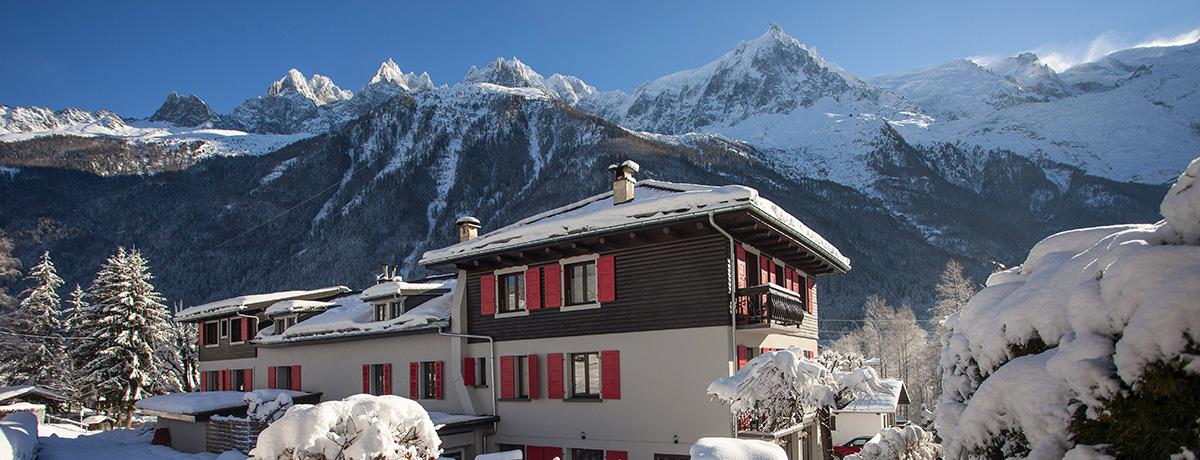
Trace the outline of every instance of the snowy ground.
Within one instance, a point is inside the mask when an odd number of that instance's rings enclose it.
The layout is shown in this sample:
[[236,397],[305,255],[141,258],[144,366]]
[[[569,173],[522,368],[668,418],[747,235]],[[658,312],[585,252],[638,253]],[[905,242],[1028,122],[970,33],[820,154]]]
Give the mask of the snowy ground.
[[[153,430],[129,430],[123,429],[104,431],[86,431],[74,426],[62,424],[43,424],[38,427],[39,435],[38,460],[160,460],[164,459],[177,460],[213,460],[219,458],[216,454],[207,453],[195,454],[180,453],[168,447],[151,445]],[[246,457],[226,454],[220,457],[223,460]]]

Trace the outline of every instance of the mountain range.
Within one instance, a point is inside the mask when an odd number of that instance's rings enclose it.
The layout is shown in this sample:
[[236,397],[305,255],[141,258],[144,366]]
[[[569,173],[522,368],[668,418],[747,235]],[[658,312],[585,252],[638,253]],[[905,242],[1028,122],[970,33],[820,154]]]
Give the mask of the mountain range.
[[633,158],[644,166],[640,177],[712,184],[741,183],[757,188],[839,247],[854,263],[848,274],[821,280],[823,319],[853,318],[866,295],[878,294],[924,313],[933,301],[932,287],[947,259],[958,258],[979,281],[998,264],[1013,264],[1035,242],[1056,231],[1079,227],[1158,220],[1158,200],[1200,146],[1199,44],[1126,50],[1058,74],[1029,52],[985,66],[966,60],[865,80],[830,62],[774,26],[705,66],[649,81],[633,92],[599,91],[574,76],[543,76],[513,57],[470,69],[461,83],[436,87],[426,74],[405,73],[389,59],[358,92],[343,90],[326,77],[293,71],[226,115],[215,114],[197,97],[172,94],[151,118],[137,121],[102,112],[0,107],[0,194],[0,224],[24,261],[50,249],[69,283],[85,284],[116,244],[137,245],[150,259],[163,294],[190,304],[247,293],[338,283],[362,287],[381,263],[401,263],[410,277],[424,274],[414,263],[424,251],[456,241],[452,222],[462,214],[479,217],[486,231],[609,188],[605,165]]

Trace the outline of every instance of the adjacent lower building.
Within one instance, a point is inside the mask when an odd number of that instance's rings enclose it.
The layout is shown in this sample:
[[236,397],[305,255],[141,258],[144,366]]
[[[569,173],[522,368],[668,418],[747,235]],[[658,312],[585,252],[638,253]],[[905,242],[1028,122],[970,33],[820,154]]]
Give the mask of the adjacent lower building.
[[[281,388],[322,394],[324,399],[338,399],[357,393],[404,395],[459,424],[445,424],[442,434],[447,457],[469,459],[482,452],[521,449],[529,460],[678,460],[687,457],[691,443],[705,436],[737,436],[748,427],[731,418],[729,409],[704,393],[710,381],[731,375],[749,359],[765,350],[797,347],[814,357],[817,350],[817,298],[814,277],[845,272],[851,264],[834,246],[753,189],[741,186],[709,186],[634,179],[636,162],[611,166],[613,191],[546,212],[479,236],[480,221],[465,217],[458,222],[461,243],[425,253],[419,264],[447,275],[414,282],[402,281],[386,267],[374,286],[358,293],[336,287],[300,296],[295,293],[264,306],[197,305],[180,313],[181,320],[206,323],[202,336],[225,321],[254,320],[242,345],[226,344],[221,328],[201,362],[208,389]],[[753,433],[785,444],[793,458],[810,458],[816,451],[810,425],[775,434]],[[244,346],[252,351],[220,352],[222,347]]]

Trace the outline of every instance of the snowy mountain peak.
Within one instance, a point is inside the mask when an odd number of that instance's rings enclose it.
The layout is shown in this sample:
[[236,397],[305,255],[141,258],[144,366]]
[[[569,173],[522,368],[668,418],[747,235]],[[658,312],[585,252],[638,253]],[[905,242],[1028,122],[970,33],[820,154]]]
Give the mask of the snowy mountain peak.
[[1068,86],[1062,81],[1054,70],[1040,60],[1036,54],[1027,52],[1014,57],[1005,58],[992,65],[989,69],[998,75],[1010,78],[1027,91],[1043,96],[1047,100],[1070,96],[1072,92]]
[[174,90],[155,113],[150,117],[148,121],[162,121],[183,127],[192,127],[206,124],[210,126],[219,121],[219,116],[214,112],[199,98],[193,94],[186,97],[179,96]]
[[311,80],[306,80],[303,74],[296,69],[290,69],[287,75],[282,79],[273,83],[268,89],[267,96],[282,96],[294,93],[312,101],[318,106],[333,102],[349,99],[354,95],[351,91],[340,89],[327,77],[315,73]]
[[469,84],[474,83],[490,83],[502,86],[517,88],[524,87],[545,88],[545,79],[531,68],[515,57],[510,60],[499,58],[480,70],[473,65],[462,82]]
[[417,91],[430,90],[434,88],[433,84],[427,73],[422,73],[419,77],[413,73],[404,73],[394,61],[389,58],[386,62],[382,63],[373,78],[369,81],[367,86],[375,85],[382,83],[387,84],[389,83],[397,85],[405,91]]

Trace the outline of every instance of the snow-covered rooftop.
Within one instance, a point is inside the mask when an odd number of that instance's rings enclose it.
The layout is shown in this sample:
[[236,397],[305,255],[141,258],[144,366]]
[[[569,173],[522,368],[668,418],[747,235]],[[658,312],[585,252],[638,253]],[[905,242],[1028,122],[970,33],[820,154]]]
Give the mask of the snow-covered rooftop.
[[771,201],[761,197],[755,189],[741,185],[715,186],[676,183],[653,180],[641,180],[636,185],[635,200],[618,205],[613,205],[611,191],[533,216],[465,242],[426,252],[419,263],[423,265],[432,265],[473,256],[559,240],[699,216],[711,212],[722,212],[746,208],[776,223],[785,231],[805,242],[822,256],[847,271],[851,263],[832,244]]
[[248,308],[267,305],[286,300],[320,298],[329,297],[351,291],[346,286],[334,286],[313,290],[307,290],[285,291],[270,293],[240,296],[191,307],[176,313],[175,318],[183,321],[196,320],[209,317],[230,314]]
[[374,321],[374,306],[363,299],[365,293],[344,296],[330,301],[335,305],[324,312],[290,327],[281,334],[275,334],[270,328],[261,330],[254,343],[263,344],[272,344],[314,339],[352,336],[419,329],[433,327],[449,318],[451,313],[451,302],[457,280],[448,280],[440,283],[430,283],[434,289],[447,289],[449,292],[430,300],[395,318],[383,321]]
[[882,379],[878,382],[888,391],[873,392],[870,394],[856,399],[836,412],[877,413],[896,413],[903,387],[903,380],[899,379]]
[[[161,395],[140,400],[134,405],[139,409],[164,413],[192,415],[220,410],[234,408],[247,405],[244,397],[247,392],[235,391],[211,391],[207,392],[176,393]],[[285,393],[293,398],[309,394],[304,392],[298,391],[274,389],[253,390],[263,399],[272,400]]]
[[29,394],[48,399],[63,401],[68,401],[67,397],[56,392],[43,388],[32,385],[21,385],[19,386],[12,386],[0,387],[0,401],[4,401]]
[[380,283],[368,288],[362,292],[362,298],[366,301],[399,295],[415,295],[443,287],[444,283],[440,282],[426,283],[413,283],[401,281],[389,281],[391,282]]
[[266,317],[272,317],[292,313],[310,312],[327,310],[329,308],[338,305],[332,302],[304,300],[285,300],[273,304],[265,310]]

